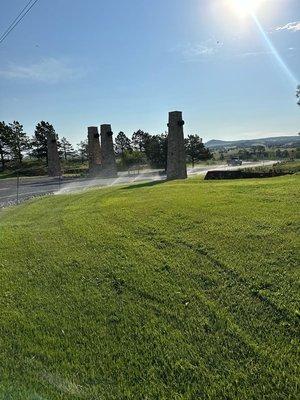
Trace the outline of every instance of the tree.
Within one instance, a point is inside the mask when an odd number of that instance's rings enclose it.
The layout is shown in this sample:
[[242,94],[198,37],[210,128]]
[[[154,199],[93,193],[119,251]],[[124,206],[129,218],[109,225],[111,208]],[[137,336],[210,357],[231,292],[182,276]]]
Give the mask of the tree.
[[299,84],[296,90],[296,93],[297,103],[300,107],[300,86]]
[[147,142],[148,141],[150,137],[149,133],[147,133],[141,130],[137,130],[139,131],[133,133],[132,137],[132,141],[133,149],[140,152],[144,153]]
[[62,154],[65,160],[66,162],[68,157],[69,156],[73,156],[75,152],[73,147],[71,143],[64,137],[60,140],[60,146]]
[[152,167],[157,168],[162,168],[166,169],[167,163],[167,136],[165,133],[160,135],[153,135],[148,137],[145,143],[145,153],[148,161]]
[[211,154],[209,149],[205,148],[201,138],[197,135],[188,135],[188,136],[185,140],[185,142],[186,154],[188,159],[192,164],[193,169],[195,164],[195,163],[201,161],[208,160],[212,158],[212,154]]
[[132,148],[130,139],[126,136],[124,132],[119,132],[115,139],[115,150],[117,154],[121,156],[122,162],[124,165],[124,159],[125,151],[132,151]]
[[251,159],[251,154],[247,149],[243,148],[238,151],[238,157],[242,160],[247,160]]
[[6,169],[5,168],[6,158],[10,153],[10,146],[12,138],[12,133],[10,127],[3,122],[0,122],[0,158],[2,170]]
[[47,136],[52,133],[56,134],[54,127],[50,123],[43,121],[41,121],[41,122],[37,124],[35,131],[34,137],[32,141],[32,148],[33,146],[32,156],[41,159],[46,159],[48,162],[47,157]]
[[17,160],[19,164],[22,164],[23,154],[23,152],[29,149],[30,147],[30,141],[27,135],[23,130],[23,125],[21,125],[18,121],[14,121],[14,122],[9,124],[9,125],[11,132],[11,137],[10,146],[12,155],[15,160]]
[[86,159],[87,161],[88,155],[88,140],[86,139],[85,141],[81,141],[78,145],[77,143],[77,151],[81,159],[81,161],[83,164]]
[[125,166],[127,167],[138,166],[142,164],[146,161],[145,159],[145,155],[141,152],[139,151],[125,150],[123,155],[123,159],[122,161],[124,168]]
[[282,158],[282,153],[280,149],[277,149],[275,153],[276,158]]
[[260,159],[268,156],[267,155],[267,154],[265,146],[261,145],[256,145],[258,146],[252,146],[253,152],[254,152],[254,156],[255,156]]
[[284,158],[289,158],[290,156],[289,152],[286,148],[284,151],[283,149],[282,156]]

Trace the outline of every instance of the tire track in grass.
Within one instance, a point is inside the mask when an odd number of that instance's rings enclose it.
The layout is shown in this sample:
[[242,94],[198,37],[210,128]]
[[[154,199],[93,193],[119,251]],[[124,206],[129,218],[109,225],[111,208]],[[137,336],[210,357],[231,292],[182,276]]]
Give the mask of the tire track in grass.
[[[165,303],[160,299],[149,294],[146,289],[142,290],[135,290],[135,286],[129,285],[123,289],[129,292],[132,297],[131,301],[135,302],[140,296],[147,301],[147,310],[152,312],[158,318],[164,322],[164,327],[169,331],[168,326],[172,327],[169,332],[177,331],[180,332],[182,343],[178,342],[177,346],[182,346],[185,341],[189,344],[189,339],[193,337],[193,348],[200,352],[206,361],[208,356],[206,352],[208,351],[203,342],[203,335],[208,337],[213,341],[216,348],[222,349],[224,360],[219,359],[220,365],[220,374],[222,371],[221,363],[229,363],[234,370],[241,368],[241,365],[249,363],[266,381],[273,381],[272,385],[277,384],[283,391],[285,383],[280,374],[280,368],[278,368],[278,362],[267,349],[261,347],[256,340],[236,323],[234,317],[229,313],[214,299],[207,297],[207,293],[203,293],[191,289],[181,288],[185,295],[185,301],[189,298],[189,303],[184,303],[182,293],[176,299],[172,298],[173,308],[169,306],[172,299],[168,299],[168,293],[166,293],[165,299]],[[196,325],[194,319],[190,320],[191,309],[195,312],[195,306],[199,313],[199,319]],[[231,359],[229,354],[235,348],[236,356],[240,361],[236,364],[235,358]],[[216,373],[216,365],[205,365],[210,371]],[[296,379],[292,378],[286,384],[296,386]],[[273,370],[278,371],[275,379]],[[265,365],[268,365],[269,370],[265,371]],[[225,348],[220,345],[224,341]],[[239,357],[236,352],[242,352]],[[250,374],[247,379],[253,379]],[[180,290],[180,283],[178,287]]]
[[[239,319],[239,325],[235,323],[238,328],[237,332],[245,332],[244,336],[256,349],[260,348],[263,353],[270,358],[275,365],[282,363],[276,359],[275,354],[270,353],[270,349],[274,350],[274,338],[273,334],[278,334],[275,353],[280,356],[281,348],[284,352],[288,347],[290,355],[295,355],[298,341],[297,340],[299,329],[296,319],[289,313],[279,308],[263,296],[257,291],[257,287],[248,282],[246,279],[211,255],[202,247],[197,249],[191,244],[174,240],[167,241],[165,237],[162,240],[165,248],[172,248],[178,247],[197,255],[195,261],[200,256],[208,261],[211,266],[217,273],[218,280],[215,283],[221,288],[221,292],[215,289],[207,289],[201,287],[207,298],[216,303],[220,309],[224,309],[224,303],[227,304],[226,308],[229,309],[228,318]],[[192,288],[200,282],[194,276],[189,278],[189,272],[186,265],[185,278],[190,280]],[[261,321],[266,330],[260,332],[256,331],[257,322],[253,327],[250,322],[256,319]],[[152,244],[157,247],[162,251],[161,240],[157,237],[151,236]],[[252,317],[247,320],[240,319],[241,313]],[[248,331],[252,332],[252,336],[247,333],[238,326],[242,324]],[[231,301],[236,298],[240,305],[234,310],[235,303]],[[290,361],[293,370],[297,370],[297,364]],[[227,296],[223,297],[222,290]],[[194,271],[197,264],[192,267]],[[230,300],[228,300],[224,302],[225,298]],[[269,345],[266,344],[266,339]]]

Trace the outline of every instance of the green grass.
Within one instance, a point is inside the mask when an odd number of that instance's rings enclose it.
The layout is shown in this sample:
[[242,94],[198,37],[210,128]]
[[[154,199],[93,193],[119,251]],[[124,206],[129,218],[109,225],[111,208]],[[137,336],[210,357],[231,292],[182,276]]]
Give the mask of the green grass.
[[193,179],[183,181],[95,190],[75,195],[48,197],[2,211],[0,217],[0,399],[36,400],[55,399],[138,399],[142,400],[221,399],[255,400],[299,399],[299,175],[264,180],[208,181]]

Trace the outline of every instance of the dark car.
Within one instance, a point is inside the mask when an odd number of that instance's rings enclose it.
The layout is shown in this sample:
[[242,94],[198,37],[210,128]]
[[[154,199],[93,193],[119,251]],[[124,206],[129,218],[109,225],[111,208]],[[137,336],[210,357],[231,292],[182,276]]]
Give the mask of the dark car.
[[228,166],[238,166],[242,165],[242,159],[241,161],[238,157],[234,157],[230,159],[227,162]]

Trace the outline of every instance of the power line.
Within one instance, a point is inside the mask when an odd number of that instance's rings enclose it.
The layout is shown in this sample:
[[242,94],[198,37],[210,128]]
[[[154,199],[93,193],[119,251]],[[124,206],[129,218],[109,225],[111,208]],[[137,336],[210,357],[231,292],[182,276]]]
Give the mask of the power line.
[[29,0],[29,1],[19,13],[16,18],[12,21],[8,28],[4,31],[0,37],[1,38],[5,35],[16,22],[26,9],[29,7],[30,3],[32,3],[33,0]]
[[0,39],[0,45],[10,33],[24,18],[30,11],[35,5],[39,0],[34,0],[34,2],[32,3],[33,0],[30,0],[23,9],[22,9],[18,15],[6,30],[1,36]]
[[[23,9],[11,24],[7,30],[3,33],[0,39],[0,44],[2,43],[9,34],[23,19],[29,12],[39,0],[36,0],[32,3],[32,0],[30,2],[26,4],[26,5]],[[26,12],[23,11],[27,10],[26,11]],[[31,2],[32,4],[30,5]],[[29,9],[28,7],[29,5]]]

